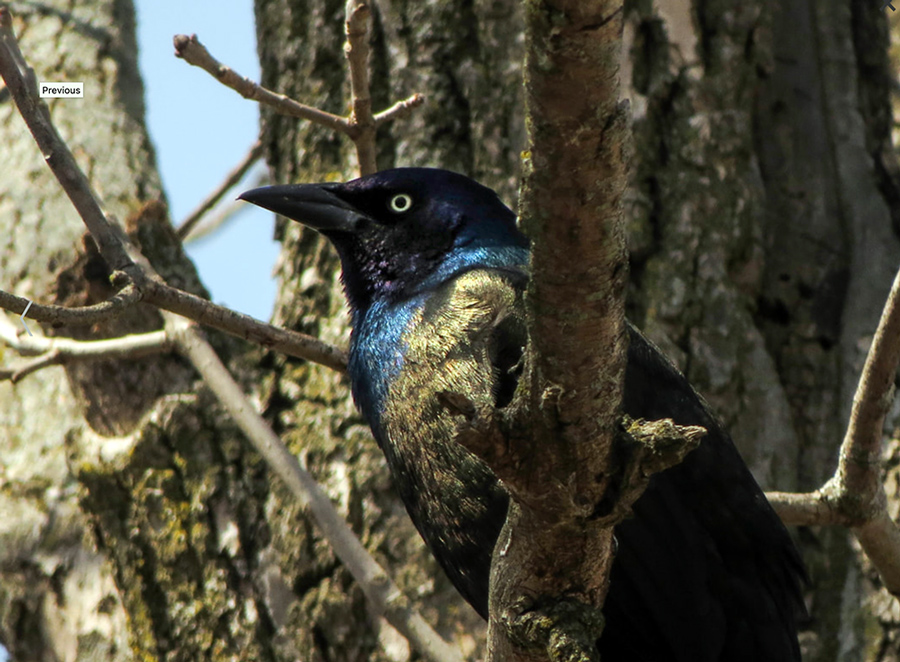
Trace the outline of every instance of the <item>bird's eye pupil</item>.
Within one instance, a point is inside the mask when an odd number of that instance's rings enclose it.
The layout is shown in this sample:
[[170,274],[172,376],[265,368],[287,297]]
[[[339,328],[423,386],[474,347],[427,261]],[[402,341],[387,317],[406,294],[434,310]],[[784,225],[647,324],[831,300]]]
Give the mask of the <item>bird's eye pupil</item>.
[[390,200],[389,203],[390,210],[396,213],[402,213],[408,211],[411,207],[413,203],[411,196],[404,193],[394,195]]

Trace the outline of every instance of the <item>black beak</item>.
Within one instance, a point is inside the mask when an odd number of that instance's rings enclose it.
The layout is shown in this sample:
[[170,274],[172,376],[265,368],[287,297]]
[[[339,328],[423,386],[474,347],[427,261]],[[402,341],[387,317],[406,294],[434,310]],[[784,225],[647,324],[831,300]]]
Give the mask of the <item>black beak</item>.
[[369,221],[367,216],[331,192],[339,184],[304,184],[261,187],[242,193],[238,198],[294,220],[323,233],[336,232],[356,232]]

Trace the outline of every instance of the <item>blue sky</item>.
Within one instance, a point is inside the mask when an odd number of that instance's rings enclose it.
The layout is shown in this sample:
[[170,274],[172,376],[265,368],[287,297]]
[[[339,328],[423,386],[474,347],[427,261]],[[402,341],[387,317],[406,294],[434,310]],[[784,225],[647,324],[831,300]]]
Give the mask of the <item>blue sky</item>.
[[[196,34],[215,57],[241,74],[259,80],[252,0],[136,0],[140,65],[146,89],[147,119],[173,218],[179,223],[222,179],[242,159],[258,135],[258,106],[218,83],[209,74],[175,57],[171,38],[177,33]],[[272,241],[273,214],[247,206],[248,210],[240,213],[219,234],[190,244],[187,249],[214,301],[267,321],[274,301],[275,285],[270,276],[278,245]],[[231,199],[251,184],[236,188]]]

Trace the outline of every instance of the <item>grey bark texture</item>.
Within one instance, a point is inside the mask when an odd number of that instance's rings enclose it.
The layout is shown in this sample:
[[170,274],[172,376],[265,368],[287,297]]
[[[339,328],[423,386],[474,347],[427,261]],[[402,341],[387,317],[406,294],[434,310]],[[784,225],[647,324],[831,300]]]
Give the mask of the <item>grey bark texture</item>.
[[[637,151],[631,220],[633,273],[632,316],[678,363],[726,423],[759,481],[768,489],[811,491],[832,474],[859,372],[900,257],[900,244],[890,206],[896,199],[895,158],[891,142],[888,97],[887,22],[877,3],[791,1],[782,3],[663,2],[655,13],[647,3],[635,3],[630,34]],[[812,619],[802,639],[805,660],[892,660],[898,657],[896,601],[880,590],[844,529],[815,527],[797,532],[812,579],[808,600]],[[887,426],[891,450],[897,445],[897,410]]]
[[[257,527],[261,503],[252,481],[258,466],[244,456],[245,445],[223,424],[187,364],[171,355],[132,361],[110,361],[44,370],[16,385],[0,383],[0,642],[17,661],[240,658],[254,649],[244,641],[265,633],[265,617],[253,611],[254,592],[239,600],[235,594],[249,575],[243,552],[256,552],[256,536],[246,544],[230,531]],[[109,209],[164,278],[193,293],[204,292],[170,225],[149,139],[144,128],[143,87],[137,70],[134,13],[130,0],[95,0],[73,8],[70,3],[21,4],[13,8],[22,49],[42,80],[84,80],[86,99],[51,102],[51,114]],[[93,304],[110,296],[108,272],[85,234],[84,226],[54,180],[7,94],[0,105],[0,129],[5,150],[0,215],[5,244],[0,262],[4,287],[38,301],[72,305]],[[160,328],[159,313],[140,305],[119,318],[90,328],[43,330],[65,336],[100,338]],[[231,341],[214,339],[224,357],[236,357],[238,347]],[[12,362],[17,358],[8,350],[2,359]]]
[[[780,490],[815,489],[832,472],[859,370],[900,254],[900,172],[892,143],[887,21],[878,1],[665,0],[628,2],[623,80],[633,104],[635,151],[626,213],[633,264],[628,314],[679,364],[724,420],[762,485]],[[321,536],[226,420],[181,360],[165,357],[40,371],[14,386],[0,382],[0,640],[17,660],[405,660],[417,655],[374,615]],[[379,165],[434,165],[464,172],[499,190],[514,205],[524,133],[521,75],[523,19],[518,1],[373,1],[372,64],[375,111],[416,91],[426,96],[425,108],[379,134]],[[54,102],[53,115],[108,205],[170,281],[202,293],[192,268],[173,239],[143,122],[143,94],[136,66],[132,6],[127,0],[15,3],[23,51],[39,72],[86,82],[92,103]],[[258,351],[250,364],[244,347],[214,336],[217,347],[259,399],[276,429],[328,489],[364,542],[441,631],[475,656],[483,650],[483,624],[453,591],[425,550],[394,495],[379,452],[351,403],[345,379],[326,369]],[[75,213],[63,198],[8,97],[0,95],[0,287],[36,300],[78,305],[104,298],[108,286]],[[802,638],[806,662],[900,661],[900,613],[842,528],[813,528],[797,531],[812,578],[808,600],[812,618]],[[264,84],[338,114],[348,109],[341,0],[255,0]],[[348,329],[335,255],[317,235],[283,224],[276,321],[344,344]],[[355,174],[352,145],[320,129],[264,112],[262,134],[271,171],[282,182],[349,178]],[[896,407],[886,429],[886,479],[894,508],[900,508],[900,416]],[[140,309],[104,328],[52,332],[97,337],[158,326],[154,311]]]
[[[67,465],[67,440],[84,426],[92,402],[80,396],[61,367],[48,369],[18,385],[0,384],[0,640],[16,660],[131,660],[125,616],[110,563],[91,543],[89,520],[79,506],[80,486]],[[89,98],[82,101],[59,100],[51,103],[52,115],[82,164],[104,188],[109,209],[123,219],[144,203],[161,197],[160,181],[152,168],[154,157],[143,126],[143,90],[137,73],[133,10],[128,2],[100,0],[75,8],[65,1],[16,8],[22,47],[40,78],[53,80],[64,71],[67,80],[84,80]],[[0,179],[0,283],[18,295],[52,303],[66,281],[84,280],[84,270],[77,270],[85,228],[48,169],[7,93],[0,103],[0,140],[3,164]],[[117,427],[133,419],[134,412],[110,412],[108,426]],[[140,401],[140,385],[135,385],[133,403]],[[13,361],[12,351],[5,351],[3,361]],[[106,371],[107,385],[116,378]]]

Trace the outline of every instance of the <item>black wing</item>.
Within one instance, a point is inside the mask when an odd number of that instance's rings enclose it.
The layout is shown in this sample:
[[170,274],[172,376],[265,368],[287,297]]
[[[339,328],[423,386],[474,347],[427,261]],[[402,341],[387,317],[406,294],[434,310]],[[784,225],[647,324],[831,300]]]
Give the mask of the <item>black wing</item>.
[[801,587],[805,577],[802,561],[783,524],[772,509],[731,440],[689,383],[655,346],[629,324],[630,340],[623,408],[632,417],[649,419],[671,418],[681,425],[702,425],[709,433],[683,463],[652,478],[647,492],[635,503],[634,518],[621,523],[615,532],[620,547],[612,571],[610,591],[606,603],[607,627],[599,645],[603,660],[773,662],[800,661],[800,654],[796,635],[797,618],[803,611]]

